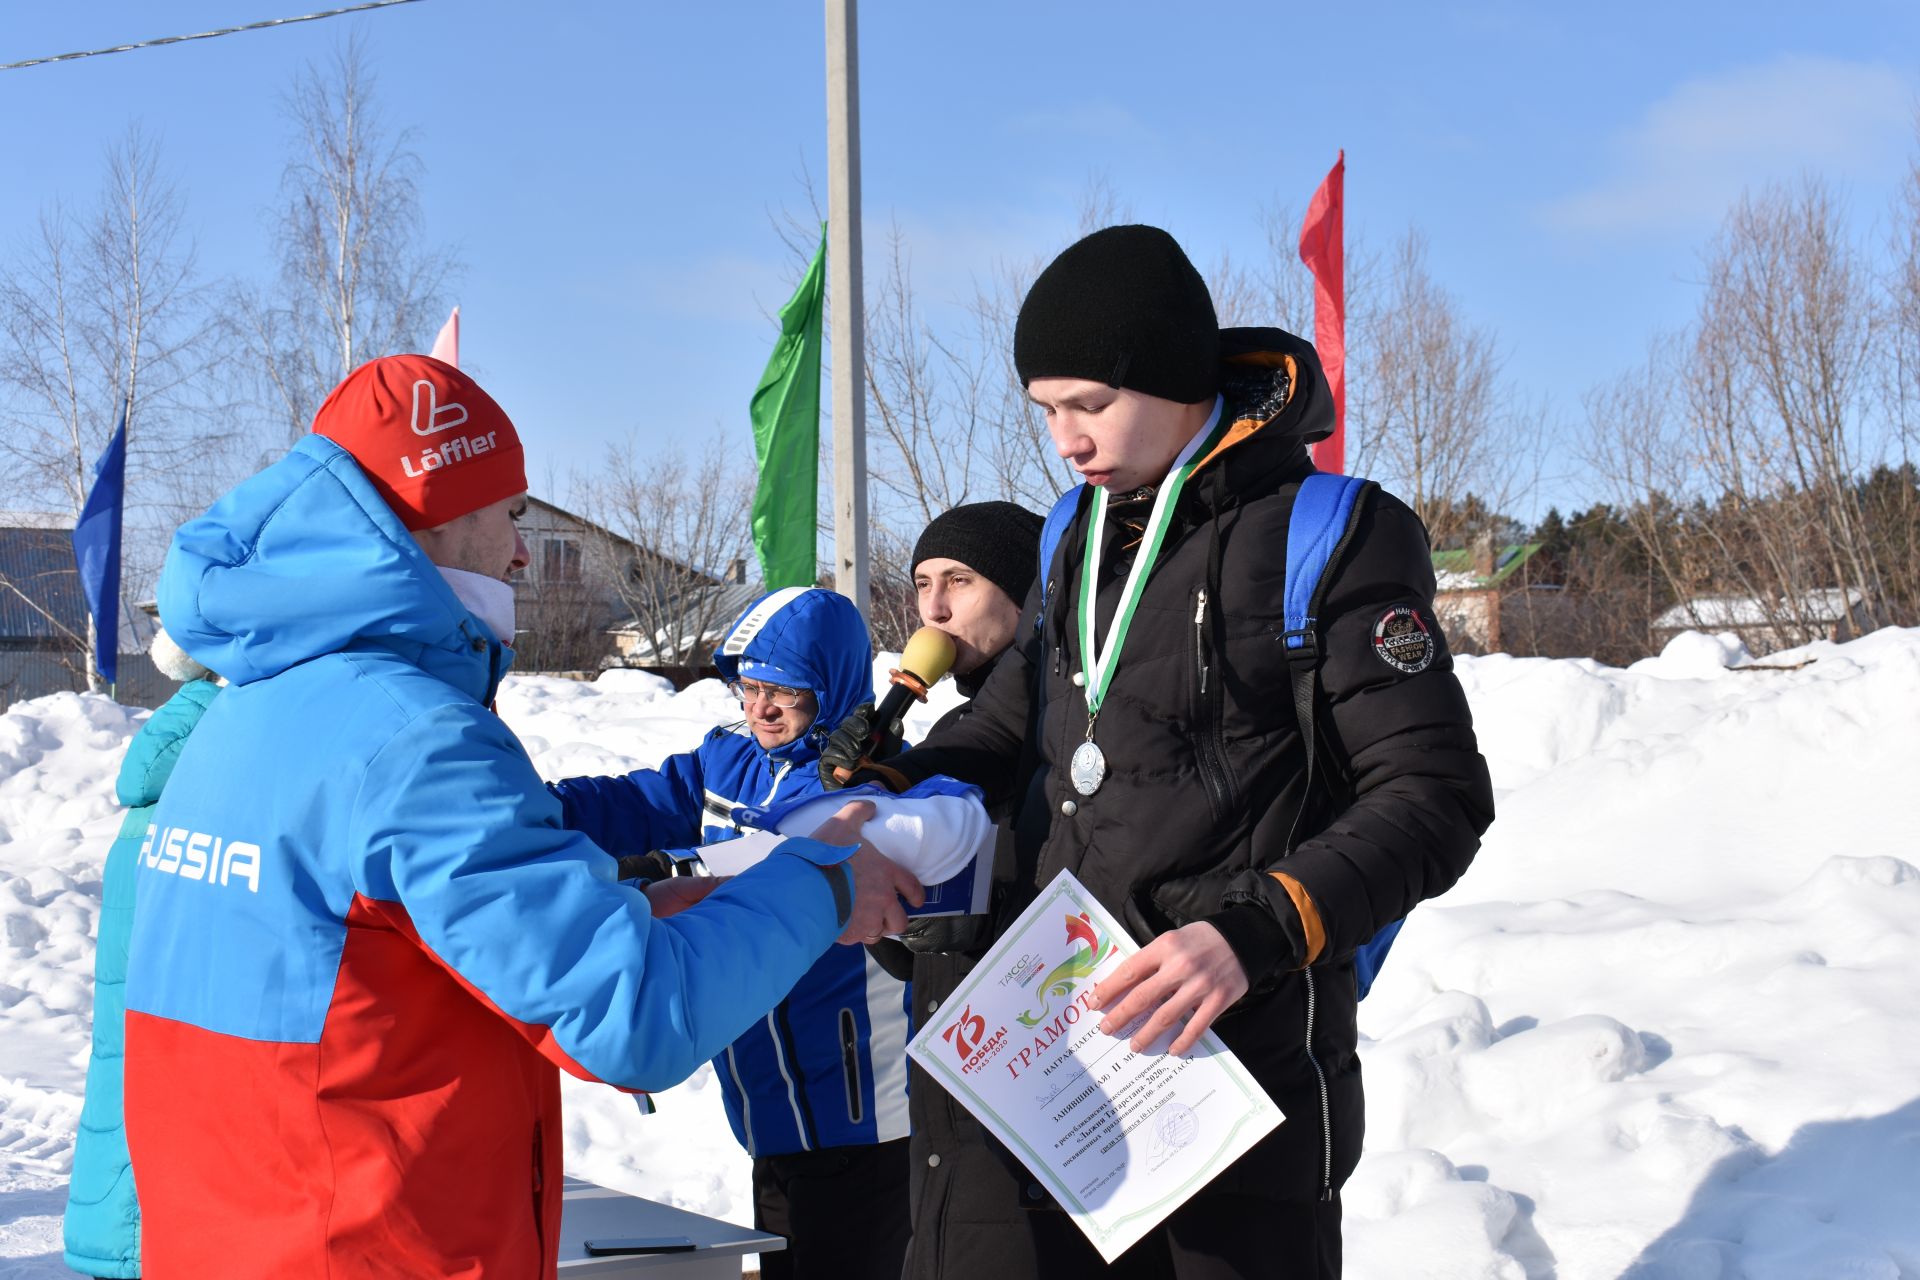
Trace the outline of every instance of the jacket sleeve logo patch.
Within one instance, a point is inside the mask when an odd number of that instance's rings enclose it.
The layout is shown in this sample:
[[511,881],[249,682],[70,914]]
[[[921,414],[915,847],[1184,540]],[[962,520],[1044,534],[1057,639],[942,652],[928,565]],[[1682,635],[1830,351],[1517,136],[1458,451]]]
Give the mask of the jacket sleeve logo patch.
[[1375,654],[1389,666],[1403,673],[1414,674],[1425,670],[1435,657],[1436,643],[1428,623],[1412,605],[1396,605],[1385,611],[1373,626],[1372,642]]

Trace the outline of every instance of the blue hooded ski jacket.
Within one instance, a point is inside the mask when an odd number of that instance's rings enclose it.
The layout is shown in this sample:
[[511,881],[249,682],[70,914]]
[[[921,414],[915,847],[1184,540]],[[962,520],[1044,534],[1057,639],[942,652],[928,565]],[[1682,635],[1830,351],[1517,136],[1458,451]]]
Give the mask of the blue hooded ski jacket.
[[555,1275],[561,1187],[558,1068],[628,1087],[655,1091],[676,1084],[772,1007],[839,935],[849,905],[845,850],[797,838],[684,913],[656,920],[644,893],[616,881],[613,859],[569,829],[517,739],[489,708],[511,653],[469,612],[345,450],[313,435],[177,532],[160,585],[160,613],[181,648],[231,681],[182,754],[143,841],[127,991],[126,1127],[143,1203],[143,1260],[152,1276]]
[[[640,854],[733,838],[745,827],[771,827],[767,813],[825,793],[816,770],[820,751],[832,729],[872,695],[871,640],[851,600],[821,588],[788,588],[763,596],[738,619],[714,656],[722,678],[746,677],[814,691],[819,707],[809,731],[794,742],[766,750],[741,726],[715,728],[696,749],[624,776],[575,778],[551,785],[563,804],[566,822],[617,855]],[[887,1141],[907,1136],[907,986],[881,969],[861,946],[829,949],[782,1001],[714,1060],[728,1115],[737,1139],[755,1157]]]

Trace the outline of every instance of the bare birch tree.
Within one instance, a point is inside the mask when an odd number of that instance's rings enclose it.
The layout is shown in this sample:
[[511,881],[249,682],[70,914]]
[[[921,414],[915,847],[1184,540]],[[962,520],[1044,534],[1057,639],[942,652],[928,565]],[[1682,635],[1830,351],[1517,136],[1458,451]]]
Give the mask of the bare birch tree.
[[[1912,607],[1910,547],[1920,545],[1913,473],[1900,452],[1902,330],[1909,324],[1899,283],[1908,269],[1920,283],[1920,262],[1908,263],[1896,247],[1884,313],[1861,251],[1848,239],[1841,209],[1820,180],[1743,194],[1706,250],[1703,288],[1695,321],[1684,334],[1658,342],[1647,366],[1588,395],[1588,458],[1639,545],[1651,577],[1698,628],[1740,627],[1750,643],[1774,649],[1825,637],[1836,622],[1857,633]],[[1883,405],[1892,431],[1873,420]]]
[[1887,325],[1882,388],[1895,432],[1895,446],[1900,461],[1911,461],[1920,450],[1920,154],[1912,159],[1891,211],[1891,232],[1887,242],[1888,260],[1881,284]]
[[[1024,393],[1013,359],[1013,341],[1019,308],[1046,259],[1000,259],[992,264],[963,304],[964,322],[941,333],[924,319],[912,284],[910,256],[896,224],[879,290],[868,316],[869,423],[879,422],[887,446],[874,466],[874,481],[889,501],[885,515],[900,527],[906,551],[919,527],[943,511],[966,502],[1004,499],[1043,513],[1076,481],[1054,449],[1040,413]],[[1085,179],[1075,207],[1075,237],[1133,219],[1132,209],[1104,173],[1093,172]],[[898,566],[908,581],[911,566]]]
[[1582,457],[1646,566],[1638,613],[1642,629],[1668,601],[1690,602],[1710,578],[1711,549],[1697,520],[1689,524],[1680,505],[1700,492],[1701,476],[1697,430],[1704,413],[1715,412],[1713,384],[1697,376],[1703,365],[1697,348],[1686,365],[1692,376],[1682,380],[1674,352],[1689,340],[1683,333],[1653,340],[1645,362],[1591,389],[1583,399],[1585,414]]
[[[1222,327],[1277,327],[1312,341],[1314,289],[1312,274],[1298,258],[1299,216],[1290,206],[1275,200],[1258,211],[1263,248],[1248,264],[1235,263],[1225,251],[1204,274]],[[1364,287],[1356,290],[1349,270],[1348,297],[1350,316],[1357,293],[1364,296]],[[1346,257],[1356,260],[1355,244],[1350,240]],[[1349,323],[1350,334],[1357,328]]]
[[984,443],[989,484],[979,498],[1011,501],[1042,514],[1078,480],[1056,451],[1039,408],[1028,398],[1014,362],[1014,336],[1019,308],[1044,263],[1038,260],[1016,261],[1004,259],[993,264],[984,280],[976,280],[973,297],[966,304],[967,323],[964,398],[968,426]]
[[1920,625],[1920,491],[1913,482],[1920,469],[1920,159],[1911,160],[1892,212],[1892,232],[1881,294],[1884,317],[1880,386],[1886,419],[1892,428],[1884,473],[1868,486],[1862,497],[1869,528],[1879,534],[1887,620],[1898,625]]
[[323,66],[308,65],[298,76],[283,105],[293,133],[292,155],[282,177],[283,203],[274,228],[274,246],[281,267],[273,287],[236,290],[234,316],[256,368],[264,411],[281,424],[290,443],[306,432],[323,397],[351,370],[376,357],[423,348],[446,311],[445,289],[460,267],[454,254],[432,246],[425,236],[418,185],[424,167],[408,130],[391,131],[383,119],[365,45],[355,36]]
[[1723,569],[1775,616],[1768,621],[1796,638],[1812,638],[1831,604],[1858,630],[1868,629],[1867,602],[1886,598],[1882,567],[1862,509],[1857,480],[1872,450],[1864,417],[1877,331],[1870,280],[1844,229],[1842,212],[1824,183],[1810,177],[1795,187],[1773,187],[1741,197],[1709,252],[1694,372],[1696,425],[1710,483],[1738,521],[1723,552]]
[[1470,532],[1465,517],[1472,510],[1501,514],[1522,498],[1533,477],[1533,463],[1544,428],[1544,414],[1525,405],[1505,380],[1492,333],[1469,324],[1455,299],[1433,279],[1427,267],[1425,238],[1411,230],[1392,254],[1376,320],[1364,335],[1368,356],[1358,371],[1349,365],[1349,385],[1368,383],[1363,431],[1369,466],[1376,478],[1407,501],[1426,524],[1436,548],[1457,545]]
[[[107,150],[105,185],[93,210],[78,215],[56,205],[42,213],[36,235],[0,274],[0,449],[16,499],[65,516],[77,516],[93,483],[93,469],[126,406],[128,427],[123,530],[122,618],[154,580],[171,528],[205,496],[224,441],[205,397],[212,326],[195,273],[193,249],[183,233],[181,200],[161,173],[157,143],[135,128]],[[93,662],[93,620],[82,635],[58,622],[32,585],[0,581],[0,590],[13,591],[70,637],[75,668],[86,670],[90,689],[103,686]]]
[[870,500],[879,523],[922,526],[949,507],[968,501],[974,489],[977,449],[980,442],[978,400],[969,395],[972,369],[936,337],[922,317],[912,279],[911,252],[897,223],[890,230],[866,324],[866,387],[870,441]]

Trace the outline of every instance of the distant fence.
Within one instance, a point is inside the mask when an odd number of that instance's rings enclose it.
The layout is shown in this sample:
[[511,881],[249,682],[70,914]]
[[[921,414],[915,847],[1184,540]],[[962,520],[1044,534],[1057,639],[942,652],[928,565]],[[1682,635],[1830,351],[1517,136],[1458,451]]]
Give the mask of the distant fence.
[[[87,688],[85,676],[67,666],[64,653],[27,650],[0,651],[0,712],[14,703],[63,691],[82,692]],[[115,688],[116,700],[125,705],[154,708],[170,698],[179,685],[159,672],[145,654],[122,654],[119,661],[119,679]]]

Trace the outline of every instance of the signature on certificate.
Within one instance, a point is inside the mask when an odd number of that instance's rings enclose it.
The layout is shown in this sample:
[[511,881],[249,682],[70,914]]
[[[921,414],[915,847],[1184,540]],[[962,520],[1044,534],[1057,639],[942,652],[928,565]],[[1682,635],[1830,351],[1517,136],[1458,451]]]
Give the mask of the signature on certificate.
[[1068,1064],[1051,1089],[1043,1094],[1036,1095],[1036,1103],[1043,1105],[1050,1103],[1079,1084],[1089,1074],[1085,1064],[1075,1061]]
[[1200,1130],[1199,1118],[1192,1109],[1178,1102],[1168,1101],[1154,1120],[1148,1156],[1150,1167],[1156,1169],[1194,1141]]

